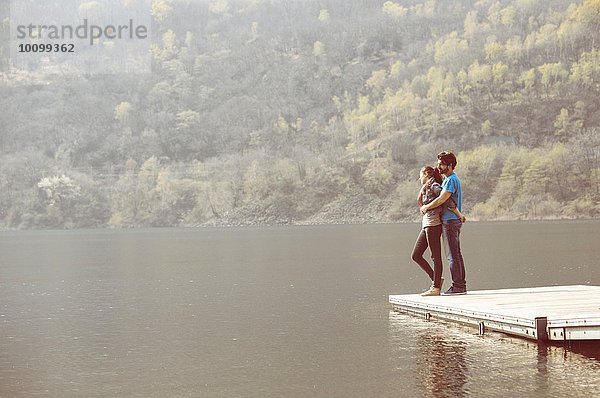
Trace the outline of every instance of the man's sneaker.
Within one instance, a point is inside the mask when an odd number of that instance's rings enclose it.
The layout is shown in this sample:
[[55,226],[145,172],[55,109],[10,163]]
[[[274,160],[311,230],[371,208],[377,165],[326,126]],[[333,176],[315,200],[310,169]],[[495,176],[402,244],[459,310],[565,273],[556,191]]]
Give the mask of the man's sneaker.
[[454,286],[452,286],[442,295],[463,295],[467,293],[466,288],[458,288]]
[[441,290],[440,288],[436,288],[432,286],[426,291],[420,294],[422,296],[440,296],[441,292]]

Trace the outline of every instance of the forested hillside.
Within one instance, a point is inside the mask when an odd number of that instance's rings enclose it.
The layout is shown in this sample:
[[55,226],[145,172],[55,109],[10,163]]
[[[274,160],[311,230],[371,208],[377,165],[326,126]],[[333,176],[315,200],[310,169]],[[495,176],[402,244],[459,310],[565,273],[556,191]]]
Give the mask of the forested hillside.
[[571,1],[561,0],[286,0],[154,0],[152,13],[156,21],[152,75],[32,76],[16,71],[0,75],[0,223],[7,228],[56,228],[413,221],[420,218],[416,204],[418,168],[435,163],[437,152],[451,150],[458,154],[457,172],[463,181],[465,211],[472,219],[596,218],[600,216],[600,0]]

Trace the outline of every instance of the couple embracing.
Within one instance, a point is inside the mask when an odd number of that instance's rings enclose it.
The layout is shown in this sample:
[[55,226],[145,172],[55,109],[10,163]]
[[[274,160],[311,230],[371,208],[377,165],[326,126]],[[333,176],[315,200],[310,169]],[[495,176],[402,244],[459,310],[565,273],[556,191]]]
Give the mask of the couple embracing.
[[[460,247],[460,233],[462,224],[467,220],[461,213],[462,207],[462,191],[459,178],[454,172],[457,163],[455,155],[451,152],[441,152],[437,157],[437,167],[424,166],[420,172],[420,179],[422,186],[417,198],[423,215],[422,228],[415,244],[412,254],[412,258],[428,275],[432,282],[431,287],[420,295],[425,296],[437,296],[441,294],[442,285],[444,281],[442,274],[441,236],[443,235],[452,278],[452,285],[443,295],[457,295],[466,293],[466,284],[465,269]],[[429,246],[434,267],[432,268],[423,255]]]

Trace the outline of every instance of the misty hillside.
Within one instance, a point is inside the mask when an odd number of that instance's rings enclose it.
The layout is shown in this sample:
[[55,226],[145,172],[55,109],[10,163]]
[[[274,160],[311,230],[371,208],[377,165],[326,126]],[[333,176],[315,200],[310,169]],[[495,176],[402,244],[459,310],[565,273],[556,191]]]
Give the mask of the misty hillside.
[[410,221],[420,218],[416,204],[418,168],[435,162],[438,151],[451,150],[458,154],[457,174],[462,178],[466,216],[476,219],[590,218],[600,216],[600,0],[430,0],[426,1],[322,0],[218,0],[212,1],[154,0],[152,12],[155,19],[152,74],[34,77],[18,71],[0,75],[0,225],[12,228],[53,228]]

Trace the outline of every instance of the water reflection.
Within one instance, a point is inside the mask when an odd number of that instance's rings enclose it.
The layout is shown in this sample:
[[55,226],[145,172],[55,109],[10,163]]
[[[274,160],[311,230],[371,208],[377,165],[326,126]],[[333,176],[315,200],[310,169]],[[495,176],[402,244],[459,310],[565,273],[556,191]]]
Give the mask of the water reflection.
[[464,339],[457,338],[452,334],[445,334],[444,329],[434,322],[427,321],[422,318],[401,314],[391,311],[389,315],[390,347],[396,362],[394,366],[397,370],[398,375],[409,376],[406,381],[406,389],[415,389],[421,396],[437,398],[446,397],[463,397],[467,395],[467,386],[469,368],[466,358],[469,352],[468,342]]
[[536,362],[537,366],[536,381],[538,391],[546,391],[549,389],[548,382],[548,355],[550,347],[547,344],[541,343],[537,345],[537,349]]
[[570,342],[563,345],[565,350],[565,354],[568,352],[572,352],[588,357],[588,358],[597,360],[600,365],[600,342],[594,341],[576,341],[574,342]]
[[425,397],[463,397],[467,395],[479,395],[489,397],[504,397],[509,391],[511,396],[590,396],[600,390],[600,381],[597,376],[600,372],[600,345],[592,343],[573,343],[566,345],[544,344],[492,332],[480,337],[475,328],[434,320],[428,321],[420,317],[396,313],[391,311],[389,315],[389,342],[397,375],[411,375],[406,386],[422,392]]
[[466,347],[464,342],[453,340],[447,340],[440,333],[429,334],[422,330],[418,337],[419,347],[421,354],[421,358],[418,362],[421,369],[420,373],[422,378],[423,390],[431,397],[462,397],[466,394],[464,388],[466,381],[466,377],[465,373],[467,370],[465,359],[465,355]]

